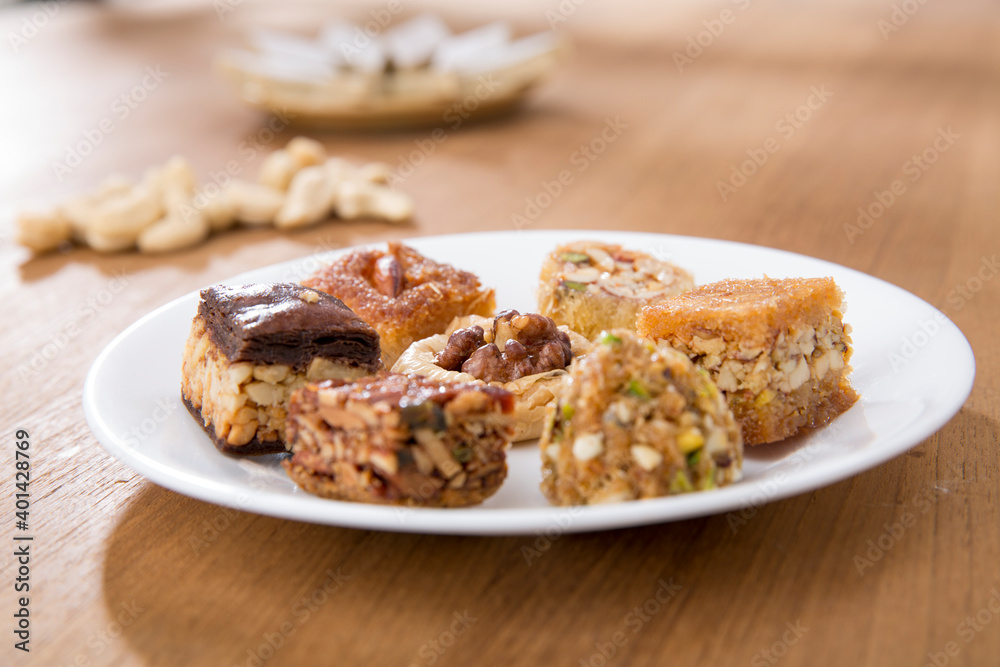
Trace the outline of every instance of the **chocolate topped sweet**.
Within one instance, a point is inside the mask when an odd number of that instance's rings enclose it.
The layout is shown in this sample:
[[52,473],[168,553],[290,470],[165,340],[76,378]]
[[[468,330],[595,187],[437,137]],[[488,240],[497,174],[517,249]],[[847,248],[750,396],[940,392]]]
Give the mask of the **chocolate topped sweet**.
[[314,357],[338,358],[374,372],[379,366],[379,338],[377,333],[340,300],[323,292],[292,283],[246,285],[238,287],[215,286],[202,291],[199,313],[214,344],[233,362],[245,361],[264,364],[285,364],[297,369],[305,368]]
[[243,285],[238,287],[216,286],[203,290],[185,350],[182,371],[182,397],[185,404],[220,449],[229,453],[258,454],[279,452],[285,449],[284,435],[288,400],[292,391],[308,382],[329,379],[358,379],[381,369],[379,335],[335,297],[293,283]]

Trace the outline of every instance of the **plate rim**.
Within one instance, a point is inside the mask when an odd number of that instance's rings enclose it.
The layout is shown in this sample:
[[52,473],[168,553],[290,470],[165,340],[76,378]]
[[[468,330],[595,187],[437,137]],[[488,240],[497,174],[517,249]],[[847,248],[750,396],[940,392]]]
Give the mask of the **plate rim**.
[[[470,240],[483,237],[519,235],[588,238],[655,237],[668,244],[671,240],[727,246],[736,250],[766,251],[798,260],[806,260],[865,281],[873,281],[935,313],[960,344],[956,352],[967,362],[968,374],[955,378],[960,390],[942,396],[932,417],[921,416],[890,436],[880,436],[879,449],[848,454],[827,470],[812,471],[809,477],[789,477],[761,503],[744,502],[769,482],[770,477],[704,492],[604,505],[496,508],[479,506],[464,508],[408,508],[330,500],[304,494],[281,494],[266,490],[242,489],[246,502],[233,502],[234,493],[228,484],[205,480],[191,472],[170,467],[137,449],[122,445],[98,408],[97,386],[101,372],[120,346],[150,322],[196,298],[202,287],[184,294],[141,316],[109,342],[90,365],[84,385],[82,399],[87,424],[107,453],[149,481],[183,495],[214,504],[278,518],[325,525],[393,532],[451,535],[529,535],[553,529],[559,534],[619,529],[677,521],[767,504],[822,488],[877,467],[915,447],[942,428],[961,410],[972,390],[976,372],[975,356],[966,336],[950,318],[922,298],[886,280],[831,261],[778,248],[724,239],[652,232],[562,229],[558,230],[502,230],[410,237],[400,242],[416,246]],[[383,240],[329,250],[251,269],[211,284],[233,284],[261,272],[290,268],[310,258],[326,262],[342,253],[384,244]]]

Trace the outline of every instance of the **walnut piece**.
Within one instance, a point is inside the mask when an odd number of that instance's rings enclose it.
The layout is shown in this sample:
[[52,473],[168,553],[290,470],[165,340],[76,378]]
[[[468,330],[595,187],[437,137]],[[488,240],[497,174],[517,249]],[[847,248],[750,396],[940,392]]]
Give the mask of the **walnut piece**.
[[515,310],[506,310],[497,315],[489,333],[478,326],[458,330],[451,335],[447,343],[434,362],[446,370],[460,370],[486,382],[508,382],[527,376],[566,368],[573,359],[569,337],[549,318],[536,314],[521,314]]

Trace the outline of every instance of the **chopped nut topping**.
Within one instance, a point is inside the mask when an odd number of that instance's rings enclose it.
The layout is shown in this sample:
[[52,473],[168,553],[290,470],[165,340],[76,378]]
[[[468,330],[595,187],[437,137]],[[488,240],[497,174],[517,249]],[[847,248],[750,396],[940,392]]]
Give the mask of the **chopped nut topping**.
[[319,300],[319,295],[317,292],[310,290],[304,290],[298,294],[300,300],[309,303],[317,303]]
[[587,461],[596,457],[604,451],[603,433],[591,433],[581,435],[576,438],[572,447],[572,451],[575,458],[580,461]]

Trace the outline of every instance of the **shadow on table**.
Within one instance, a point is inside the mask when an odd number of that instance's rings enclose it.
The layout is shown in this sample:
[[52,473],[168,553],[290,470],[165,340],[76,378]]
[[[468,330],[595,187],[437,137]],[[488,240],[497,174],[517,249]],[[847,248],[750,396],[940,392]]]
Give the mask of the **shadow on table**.
[[[619,650],[637,657],[679,641],[703,643],[710,653],[719,637],[704,627],[739,629],[750,661],[765,629],[781,628],[808,609],[817,635],[831,631],[877,600],[879,577],[893,578],[926,556],[920,539],[903,539],[862,579],[852,557],[898,510],[899,491],[905,487],[939,490],[942,457],[962,461],[963,452],[937,450],[937,439],[995,444],[1000,436],[998,422],[967,409],[916,451],[936,456],[902,456],[860,476],[805,495],[757,507],[749,514],[734,513],[639,528],[586,534],[564,534],[559,525],[533,535],[488,538],[399,534],[327,527],[253,515],[188,498],[149,484],[130,502],[108,542],[104,568],[104,598],[112,616],[128,603],[141,610],[122,636],[149,664],[274,665],[327,664],[335,655],[337,664],[430,664],[432,656],[447,664],[476,664],[483,654],[508,664],[576,664],[619,632],[630,641]],[[953,479],[951,494],[938,500],[939,514],[954,510],[945,504],[962,490]],[[457,641],[468,630],[470,641]]]

